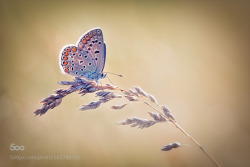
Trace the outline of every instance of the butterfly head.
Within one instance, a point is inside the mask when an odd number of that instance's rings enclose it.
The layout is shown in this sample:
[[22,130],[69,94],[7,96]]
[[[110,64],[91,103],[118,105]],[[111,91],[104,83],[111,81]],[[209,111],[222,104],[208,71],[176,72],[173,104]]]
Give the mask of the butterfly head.
[[101,79],[106,77],[108,75],[103,73],[102,72],[100,79],[101,77]]

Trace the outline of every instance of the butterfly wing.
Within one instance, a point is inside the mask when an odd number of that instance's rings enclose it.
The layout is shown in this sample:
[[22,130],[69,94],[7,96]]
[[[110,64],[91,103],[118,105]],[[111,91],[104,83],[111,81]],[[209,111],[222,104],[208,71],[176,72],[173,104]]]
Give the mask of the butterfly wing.
[[90,55],[94,60],[96,64],[96,72],[97,74],[101,74],[103,71],[105,65],[106,53],[106,46],[104,42],[103,35],[103,34],[100,28],[94,28],[86,33],[80,38],[78,43],[78,47],[89,53]]
[[80,77],[84,77],[88,79],[89,74],[94,73],[96,70],[96,63],[92,56],[91,56],[89,52],[85,51],[81,48],[74,46],[65,46],[62,50],[60,56],[60,63],[62,71],[70,74],[74,76]]

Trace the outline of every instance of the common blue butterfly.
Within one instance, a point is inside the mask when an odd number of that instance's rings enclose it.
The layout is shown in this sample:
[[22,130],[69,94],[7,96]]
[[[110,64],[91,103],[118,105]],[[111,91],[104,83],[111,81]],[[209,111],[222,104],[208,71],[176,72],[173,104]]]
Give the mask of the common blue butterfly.
[[106,76],[107,75],[103,73],[104,65],[105,67],[106,51],[106,46],[104,42],[102,30],[99,28],[94,28],[82,35],[76,45],[68,45],[63,47],[60,53],[59,58],[60,66],[62,71],[77,77],[83,77],[87,79],[88,80],[93,80],[97,81],[101,78],[105,78]]

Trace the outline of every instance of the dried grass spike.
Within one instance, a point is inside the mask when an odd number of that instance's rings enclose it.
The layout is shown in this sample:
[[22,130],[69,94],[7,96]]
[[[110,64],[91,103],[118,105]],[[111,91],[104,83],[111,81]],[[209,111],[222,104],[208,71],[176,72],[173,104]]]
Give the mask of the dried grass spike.
[[110,107],[113,109],[118,110],[124,108],[127,104],[128,103],[121,105],[117,105]]
[[[134,95],[138,95],[137,91],[133,90],[134,89],[129,89],[128,92],[132,93]],[[129,95],[131,95],[130,93]]]
[[62,82],[58,82],[58,84],[63,85],[72,85],[76,83],[73,81],[60,81]]
[[139,86],[134,86],[134,87],[138,94],[142,95],[143,96],[148,97],[148,94]]
[[159,122],[163,122],[167,121],[163,116],[157,113],[153,112],[148,112],[148,113],[155,121]]
[[95,109],[99,107],[102,102],[101,101],[97,101],[95,102],[91,102],[91,103],[87,105],[83,105],[81,109],[82,111],[86,110]]
[[174,148],[177,148],[183,145],[179,144],[181,143],[175,142],[173,143],[171,143],[167,145],[164,145],[162,149],[160,150],[165,151],[169,151]]
[[158,104],[157,100],[156,99],[153,95],[149,94],[148,95],[148,96],[151,102]]
[[174,117],[166,106],[162,106],[162,109],[166,117],[170,120],[176,121],[175,120],[175,118]]
[[136,127],[136,126],[141,129],[150,127],[151,126],[155,124],[157,122],[149,120],[135,117],[131,118],[128,118],[124,121],[118,124],[123,125],[131,125],[131,127]]
[[133,96],[124,96],[130,101],[139,101],[139,99],[137,97]]

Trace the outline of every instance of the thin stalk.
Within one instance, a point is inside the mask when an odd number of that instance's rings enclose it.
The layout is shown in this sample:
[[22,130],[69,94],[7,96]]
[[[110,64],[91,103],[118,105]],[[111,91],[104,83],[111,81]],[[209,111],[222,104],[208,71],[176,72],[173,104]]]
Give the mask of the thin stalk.
[[220,166],[211,156],[197,141],[190,135],[176,122],[172,122],[176,127],[177,128],[182,132],[190,139],[203,151],[201,152],[204,152],[207,157],[213,162],[215,166],[220,167]]
[[[212,161],[215,166],[220,167],[220,166],[211,156],[197,141],[182,128],[176,121],[169,118],[168,118],[164,115],[157,109],[151,105],[146,101],[137,95],[130,92],[126,90],[122,89],[118,87],[113,88],[117,90],[124,92],[123,91],[128,93],[132,95],[137,97],[139,100],[143,102],[150,107],[160,114],[164,117],[168,119],[174,124],[177,129],[178,129],[191,140],[192,140],[195,145],[199,147],[204,154]],[[158,103],[157,105],[160,107],[161,107]]]

